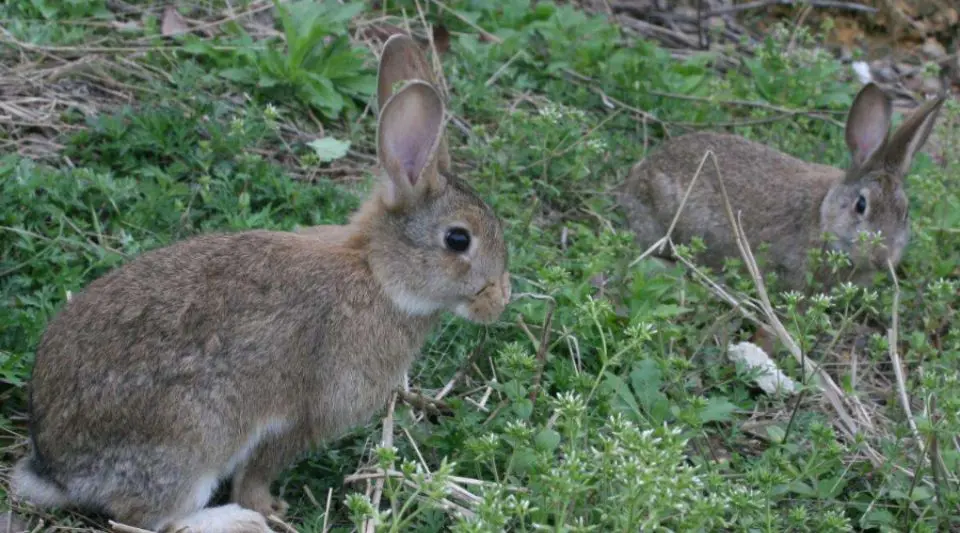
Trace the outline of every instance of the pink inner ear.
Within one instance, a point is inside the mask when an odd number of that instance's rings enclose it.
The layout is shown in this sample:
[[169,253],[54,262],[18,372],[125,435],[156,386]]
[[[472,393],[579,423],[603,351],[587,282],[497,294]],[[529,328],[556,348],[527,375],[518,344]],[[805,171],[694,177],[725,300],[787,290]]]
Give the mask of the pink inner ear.
[[876,151],[883,140],[883,136],[875,133],[877,132],[868,132],[858,137],[857,142],[857,152],[856,154],[857,164],[862,164],[866,162],[872,154]]
[[424,156],[413,135],[408,133],[391,144],[391,152],[395,154],[395,158],[401,165],[408,178],[411,185],[415,184],[422,169]]
[[403,167],[407,174],[408,179],[411,185],[415,185],[418,178],[417,169],[418,168],[417,161],[412,157],[408,157],[403,159],[402,163]]

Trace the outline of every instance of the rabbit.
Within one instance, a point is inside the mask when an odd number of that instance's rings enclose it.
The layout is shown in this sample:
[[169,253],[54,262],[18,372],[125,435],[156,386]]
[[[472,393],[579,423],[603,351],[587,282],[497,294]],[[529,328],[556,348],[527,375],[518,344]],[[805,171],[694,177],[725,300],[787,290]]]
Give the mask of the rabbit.
[[[480,324],[496,321],[510,300],[508,253],[501,220],[461,178],[438,171],[438,153],[444,133],[444,104],[435,87],[420,78],[425,61],[411,37],[397,34],[385,43],[378,76],[380,107],[376,149],[383,172],[379,184],[345,226],[315,228],[316,235],[259,230],[194,237],[142,255],[89,284],[54,316],[39,344],[29,386],[30,454],[15,465],[11,482],[14,498],[42,507],[70,507],[101,512],[124,524],[166,532],[242,533],[270,531],[264,518],[272,513],[282,517],[287,505],[269,491],[278,473],[311,448],[369,420],[398,385],[444,310]],[[231,479],[229,504],[206,507],[219,483]]]
[[[848,113],[844,137],[852,160],[847,170],[806,162],[759,143],[731,134],[698,131],[666,141],[657,151],[634,165],[625,181],[614,189],[615,200],[638,244],[646,250],[665,235],[706,151],[711,150],[716,156],[731,207],[737,213],[750,246],[755,250],[762,242],[769,245],[767,259],[787,289],[800,290],[806,287],[808,251],[814,248],[843,251],[850,255],[852,268],[831,277],[820,273],[816,279],[828,287],[844,276],[856,284],[868,284],[878,270],[887,269],[887,259],[897,266],[909,239],[908,199],[903,187],[914,156],[927,140],[946,95],[924,103],[888,138],[892,112],[891,103],[880,88],[872,82],[860,89]],[[708,158],[671,235],[674,242],[687,243],[693,237],[701,237],[706,245],[704,264],[719,271],[727,257],[740,258],[740,252],[728,218],[715,168]],[[880,232],[883,246],[870,246],[857,240],[860,232]],[[666,248],[654,252],[659,258],[672,259]]]

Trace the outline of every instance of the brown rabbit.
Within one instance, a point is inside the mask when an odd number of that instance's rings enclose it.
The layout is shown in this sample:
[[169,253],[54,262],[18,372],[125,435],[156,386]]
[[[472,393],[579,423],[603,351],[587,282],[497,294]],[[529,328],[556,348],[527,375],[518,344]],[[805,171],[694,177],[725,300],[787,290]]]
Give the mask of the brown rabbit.
[[[150,252],[93,282],[55,316],[38,346],[30,389],[32,455],[18,462],[12,477],[13,495],[43,507],[69,506],[104,512],[122,523],[164,531],[223,532],[269,532],[263,515],[282,514],[287,505],[270,494],[270,485],[279,472],[316,444],[370,419],[399,383],[442,311],[447,310],[473,321],[488,323],[498,318],[510,297],[507,254],[501,223],[488,206],[459,178],[439,171],[437,159],[444,128],[444,104],[436,89],[422,79],[423,58],[410,36],[397,35],[386,42],[378,79],[382,103],[377,142],[384,179],[347,225],[314,229],[323,239],[283,232],[257,231],[201,236]],[[205,509],[218,483],[232,477],[231,504]]]
[[[854,267],[849,274],[855,282],[866,283],[878,269],[885,269],[887,259],[898,265],[909,238],[908,200],[903,185],[915,154],[929,136],[945,96],[929,101],[913,113],[888,139],[892,110],[887,96],[872,82],[859,91],[847,118],[845,139],[853,160],[847,170],[806,162],[769,147],[735,135],[707,132],[691,133],[665,142],[657,151],[634,166],[624,184],[617,188],[616,197],[639,244],[646,249],[664,236],[705,153],[710,149],[716,156],[733,212],[740,211],[744,232],[754,251],[760,243],[769,243],[768,259],[788,288],[799,290],[806,285],[808,249],[824,247],[849,253]],[[707,160],[672,233],[673,242],[684,243],[699,235],[707,245],[705,264],[718,270],[726,257],[741,257],[727,215],[713,163]],[[874,247],[861,244],[858,235],[862,232],[880,232],[883,245]]]

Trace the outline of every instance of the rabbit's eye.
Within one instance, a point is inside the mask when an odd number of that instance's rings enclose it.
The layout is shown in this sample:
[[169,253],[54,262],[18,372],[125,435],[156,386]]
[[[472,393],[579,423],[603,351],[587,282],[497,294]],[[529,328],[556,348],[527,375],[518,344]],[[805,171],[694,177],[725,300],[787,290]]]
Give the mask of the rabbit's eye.
[[455,227],[447,230],[444,240],[446,247],[455,252],[460,253],[467,251],[470,245],[471,239],[469,232],[463,228]]
[[856,212],[861,215],[865,212],[867,205],[867,200],[863,195],[859,195],[855,207]]

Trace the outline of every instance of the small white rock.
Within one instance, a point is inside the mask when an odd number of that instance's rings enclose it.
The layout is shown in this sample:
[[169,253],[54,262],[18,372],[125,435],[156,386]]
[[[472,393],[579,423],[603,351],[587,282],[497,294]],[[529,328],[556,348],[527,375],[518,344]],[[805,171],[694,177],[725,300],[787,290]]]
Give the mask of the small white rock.
[[797,385],[792,379],[785,375],[760,347],[750,342],[742,342],[738,344],[729,346],[728,355],[734,362],[741,362],[751,369],[757,368],[761,369],[761,373],[755,380],[756,384],[768,394],[774,395],[779,392],[791,394],[796,391]]
[[866,84],[872,81],[872,77],[871,70],[869,64],[863,61],[857,61],[852,63],[852,67],[854,71],[857,75],[859,79],[862,84]]

